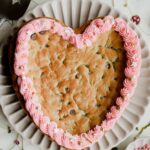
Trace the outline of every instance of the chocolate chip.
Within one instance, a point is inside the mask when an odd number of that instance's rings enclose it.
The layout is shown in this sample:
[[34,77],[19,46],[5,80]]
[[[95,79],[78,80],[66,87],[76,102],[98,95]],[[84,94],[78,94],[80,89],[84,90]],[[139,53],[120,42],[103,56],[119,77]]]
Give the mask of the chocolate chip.
[[43,72],[42,71],[41,76],[44,76],[45,73]]
[[37,35],[35,34],[37,33],[35,33],[31,35],[31,39],[34,40],[36,40]]
[[88,113],[83,114],[86,116],[88,116]]
[[65,88],[65,90],[67,93],[71,91],[70,90],[67,86],[67,88]]
[[96,54],[99,55],[100,53],[100,51],[97,51]]
[[103,54],[102,56],[102,60],[104,58]]
[[68,105],[72,104],[70,103],[72,102],[68,102]]
[[39,33],[42,35],[43,35],[47,32],[45,31],[40,31]]
[[89,65],[85,65],[88,69],[89,69]]
[[109,62],[106,63],[106,68],[109,69],[110,69],[111,66]]
[[48,48],[50,46],[47,44],[44,46]]
[[61,59],[61,56],[58,56],[58,59]]
[[71,115],[75,115],[76,113],[77,112],[73,109],[71,109],[70,112]]
[[67,61],[66,59],[65,59],[61,62],[65,65]]
[[116,77],[116,78],[113,79],[117,81],[117,79],[119,78]]
[[104,79],[104,73],[101,78]]
[[63,118],[67,118],[68,116],[69,115],[64,115]]
[[75,76],[76,79],[79,79],[79,76],[81,75],[77,74]]
[[100,104],[96,104],[96,107],[100,107],[101,105]]
[[100,96],[101,101],[102,100],[106,98],[106,96]]

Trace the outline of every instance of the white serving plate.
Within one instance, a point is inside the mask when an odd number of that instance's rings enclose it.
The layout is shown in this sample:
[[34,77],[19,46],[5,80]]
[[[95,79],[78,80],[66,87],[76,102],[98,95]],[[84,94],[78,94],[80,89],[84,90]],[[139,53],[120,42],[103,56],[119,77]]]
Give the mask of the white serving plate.
[[[100,140],[88,149],[93,150],[104,150],[109,149],[115,146],[125,139],[131,132],[135,127],[144,113],[147,106],[149,102],[150,90],[150,80],[149,76],[150,72],[150,52],[149,52],[145,42],[143,40],[141,34],[137,30],[134,25],[129,22],[129,24],[132,28],[136,30],[138,34],[141,41],[142,51],[142,68],[141,73],[135,93],[130,102],[129,106],[125,110],[120,118],[115,125],[113,129],[109,131],[103,136],[101,140]],[[113,9],[109,6],[100,2],[99,0],[51,0],[38,6],[31,11],[25,14],[23,18],[18,21],[17,26],[19,26],[23,21],[27,21],[33,18],[43,16],[54,17],[63,21],[67,25],[75,28],[86,22],[90,19],[94,18],[98,16],[112,15],[116,17],[120,17],[128,21],[126,17],[116,10]],[[41,149],[58,150],[63,149],[54,142],[50,141],[48,137],[41,132],[35,125],[22,107],[14,92],[10,81],[10,77],[8,72],[8,68],[7,64],[2,64],[1,62],[0,69],[0,103],[2,107],[4,113],[11,124],[15,129],[21,135],[26,139],[27,139],[33,144],[38,145]],[[7,57],[6,55],[1,57]]]
[[128,150],[135,150],[135,148],[142,147],[146,144],[149,144],[150,146],[150,137],[148,138],[149,137],[145,138],[141,138],[129,144],[127,148],[125,149]]

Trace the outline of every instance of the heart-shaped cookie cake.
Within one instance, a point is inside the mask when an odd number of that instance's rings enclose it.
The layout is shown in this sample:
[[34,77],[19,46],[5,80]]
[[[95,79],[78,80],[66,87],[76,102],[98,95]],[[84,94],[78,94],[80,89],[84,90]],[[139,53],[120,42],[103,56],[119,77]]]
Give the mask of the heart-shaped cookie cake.
[[18,32],[14,57],[14,75],[16,75],[19,92],[23,97],[25,101],[25,106],[31,117],[35,123],[41,130],[44,133],[48,135],[51,139],[56,141],[60,145],[70,149],[81,149],[91,145],[101,137],[107,131],[112,128],[114,124],[121,114],[128,102],[134,91],[139,73],[141,62],[141,54],[140,43],[137,35],[127,24],[123,19],[107,16],[103,18],[97,18],[89,22],[76,30],[67,27],[55,19],[47,18],[37,18],[25,24]]

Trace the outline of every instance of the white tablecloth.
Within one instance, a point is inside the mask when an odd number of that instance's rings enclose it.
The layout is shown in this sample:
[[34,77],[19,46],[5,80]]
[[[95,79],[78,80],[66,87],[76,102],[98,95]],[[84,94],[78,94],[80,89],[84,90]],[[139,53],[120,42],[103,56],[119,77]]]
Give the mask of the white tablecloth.
[[[129,20],[132,16],[137,15],[139,16],[141,20],[139,24],[137,26],[138,28],[141,32],[143,37],[147,43],[150,49],[150,0],[100,0],[108,4],[119,10],[123,13],[128,16]],[[13,130],[7,120],[4,116],[0,107],[0,150],[10,150],[8,149],[17,150],[23,150],[21,149],[28,150],[39,150],[36,146],[31,144],[27,141],[23,139],[22,138],[17,132]],[[136,129],[132,131],[131,135],[124,141],[119,145],[116,147],[120,150],[124,150],[127,145],[131,142],[133,141],[134,136],[138,134],[139,130],[150,122],[150,106],[148,106],[145,114],[141,119],[139,124],[138,124]],[[0,19],[0,45],[5,42],[8,35],[8,33],[10,33],[12,29],[12,24],[16,23],[6,19],[1,18],[3,19]],[[37,5],[47,0],[32,0],[29,7],[27,11],[33,8]],[[150,127],[147,127],[144,131],[139,137],[139,138],[144,137],[150,137]]]

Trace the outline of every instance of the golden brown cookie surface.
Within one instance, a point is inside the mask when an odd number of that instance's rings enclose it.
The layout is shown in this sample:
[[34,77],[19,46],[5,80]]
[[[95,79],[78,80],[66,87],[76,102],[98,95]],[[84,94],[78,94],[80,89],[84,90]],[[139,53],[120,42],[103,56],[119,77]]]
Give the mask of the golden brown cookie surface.
[[101,123],[107,111],[110,107],[115,102],[115,98],[119,95],[119,89],[121,88],[124,77],[125,59],[125,53],[123,49],[123,43],[122,39],[118,33],[112,30],[101,34],[93,44],[92,46],[81,49],[77,49],[71,44],[67,41],[63,40],[60,36],[52,34],[48,31],[32,35],[30,41],[29,56],[29,60],[28,64],[29,70],[28,75],[34,82],[34,86],[36,90],[39,97],[43,112],[52,120],[56,122],[59,125],[57,126],[73,134],[78,134],[86,132],[97,125]]

